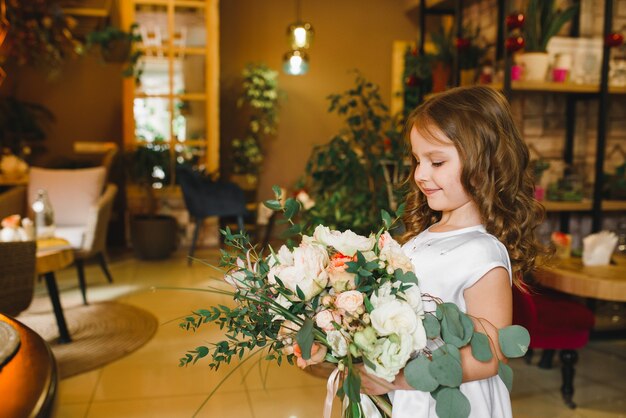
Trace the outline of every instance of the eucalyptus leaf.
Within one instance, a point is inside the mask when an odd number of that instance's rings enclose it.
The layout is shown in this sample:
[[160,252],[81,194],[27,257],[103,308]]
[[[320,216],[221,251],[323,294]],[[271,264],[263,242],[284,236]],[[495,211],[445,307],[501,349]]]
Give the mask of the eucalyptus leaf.
[[419,356],[409,362],[404,369],[404,375],[407,382],[414,388],[421,391],[430,392],[436,389],[439,384],[435,378],[433,378],[429,371],[429,366],[431,362],[424,356]]
[[475,331],[470,341],[472,353],[473,357],[480,361],[485,362],[490,361],[493,357],[493,352],[492,354],[489,338],[485,334]]
[[446,350],[445,351],[445,346],[438,349],[441,355],[435,357],[433,354],[433,359],[429,366],[430,373],[437,381],[440,385],[451,387],[458,387],[462,381],[462,371],[460,362]]
[[441,331],[441,327],[438,319],[434,315],[430,313],[426,313],[424,317],[423,324],[426,332],[427,338],[432,339],[439,337]]
[[385,228],[387,229],[391,228],[392,223],[392,219],[390,215],[385,209],[381,209],[381,217],[383,221]]
[[499,360],[498,369],[498,375],[501,379],[509,391],[511,393],[513,382],[513,370],[506,364]]
[[314,339],[313,330],[314,323],[311,318],[306,318],[301,328],[296,335],[296,341],[300,347],[302,358],[305,360],[309,360],[311,357],[311,351]]
[[282,191],[279,185],[274,185],[273,184],[272,189],[275,195],[275,199],[278,200],[281,198]]
[[465,418],[469,416],[471,409],[470,403],[466,396],[457,388],[442,388],[437,394],[436,411],[438,418]]
[[530,341],[530,336],[528,332],[524,327],[517,325],[512,325],[498,330],[498,337],[502,353],[508,358],[515,358],[524,356],[527,352]]
[[417,285],[418,284],[418,280],[415,274],[411,271],[403,272],[403,270],[401,269],[396,269],[394,272],[394,277],[399,281],[403,283],[413,283]]

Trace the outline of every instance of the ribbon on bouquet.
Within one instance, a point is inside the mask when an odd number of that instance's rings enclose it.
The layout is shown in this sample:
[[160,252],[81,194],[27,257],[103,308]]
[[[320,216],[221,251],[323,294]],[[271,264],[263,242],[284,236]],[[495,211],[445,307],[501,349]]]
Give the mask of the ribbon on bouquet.
[[[331,418],[333,401],[338,389],[341,378],[338,368],[335,368],[333,372],[330,375],[327,382],[327,391],[324,409],[324,418]],[[360,396],[360,401],[362,413],[362,418],[383,418],[378,408],[369,396],[362,394]],[[346,395],[343,402],[343,410],[347,409],[349,401]]]

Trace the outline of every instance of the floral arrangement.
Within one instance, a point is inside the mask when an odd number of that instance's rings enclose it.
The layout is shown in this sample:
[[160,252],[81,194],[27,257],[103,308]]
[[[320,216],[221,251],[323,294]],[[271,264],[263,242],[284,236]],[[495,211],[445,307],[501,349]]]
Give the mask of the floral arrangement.
[[249,119],[244,139],[234,139],[232,143],[233,149],[233,170],[235,174],[246,174],[255,176],[259,174],[263,158],[263,150],[262,143],[265,137],[275,135],[278,122],[278,73],[263,64],[249,64],[243,71],[243,91],[237,103],[238,108],[245,108],[249,115]]
[[456,39],[456,45],[459,63],[459,68],[463,70],[474,69],[478,68],[487,50],[486,42],[481,36],[479,27],[472,29],[468,27],[463,27],[463,36]]
[[[182,367],[206,357],[210,358],[209,365],[213,370],[235,358],[264,353],[266,359],[280,363],[285,360],[302,368],[325,361],[337,366],[330,378],[324,417],[330,417],[334,395],[342,399],[345,417],[363,417],[365,410],[376,409],[385,416],[391,416],[391,407],[386,397],[361,395],[360,390],[360,367],[391,383],[402,368],[407,382],[416,389],[430,392],[437,402],[436,409],[439,417],[468,417],[471,405],[459,388],[462,378],[459,348],[470,345],[475,358],[484,362],[492,359],[491,341],[487,335],[474,330],[473,321],[454,304],[442,302],[433,295],[421,294],[411,262],[388,231],[404,210],[400,206],[395,221],[387,211],[382,212],[384,226],[375,234],[360,236],[349,230],[343,232],[318,225],[312,236],[303,235],[298,246],[291,242],[266,257],[258,254],[245,235],[223,231],[227,243],[240,251],[233,255],[223,250],[220,265],[228,270],[224,278],[232,287],[232,291],[212,286],[209,291],[232,296],[238,305],[233,309],[222,305],[196,311],[180,324],[182,328],[196,331],[203,323],[214,322],[227,331],[225,339],[190,351],[179,361]],[[506,357],[524,356],[529,342],[528,332],[518,325],[499,330],[499,344]],[[301,226],[292,222],[301,207],[295,198],[288,198],[281,204],[280,189],[275,188],[276,199],[265,202],[268,208],[282,212],[293,234],[300,234]],[[498,373],[510,390],[512,383],[512,369],[500,360]]]

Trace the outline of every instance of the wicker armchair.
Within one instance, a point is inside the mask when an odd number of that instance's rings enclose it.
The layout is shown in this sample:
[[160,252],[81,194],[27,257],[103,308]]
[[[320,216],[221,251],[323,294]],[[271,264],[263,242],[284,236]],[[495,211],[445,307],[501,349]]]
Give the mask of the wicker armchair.
[[33,297],[35,276],[36,258],[36,245],[34,241],[28,241],[26,242],[0,242],[0,313],[6,314],[10,316],[16,316],[21,312],[29,307]]

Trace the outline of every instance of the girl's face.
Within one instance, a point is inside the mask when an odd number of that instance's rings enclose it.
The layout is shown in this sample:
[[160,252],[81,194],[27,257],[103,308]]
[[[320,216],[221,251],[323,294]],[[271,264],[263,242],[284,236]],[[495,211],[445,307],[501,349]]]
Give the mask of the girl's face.
[[462,166],[457,149],[450,140],[441,133],[437,133],[442,142],[436,142],[424,138],[414,126],[410,133],[412,153],[417,163],[414,179],[421,192],[426,196],[429,207],[433,210],[444,212],[452,212],[456,210],[473,204],[472,200],[463,187],[460,180]]

